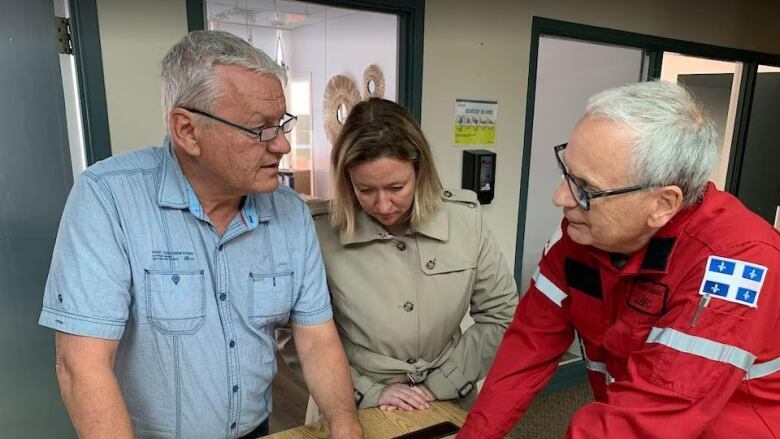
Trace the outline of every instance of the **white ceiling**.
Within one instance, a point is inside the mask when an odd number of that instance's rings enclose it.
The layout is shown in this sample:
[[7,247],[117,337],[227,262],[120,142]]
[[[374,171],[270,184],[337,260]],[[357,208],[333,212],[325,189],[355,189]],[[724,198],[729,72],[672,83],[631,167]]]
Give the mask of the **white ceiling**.
[[353,10],[330,7],[298,1],[286,0],[206,0],[207,20],[222,23],[226,23],[264,27],[287,30],[291,30],[315,24],[323,21],[352,14],[358,12]]

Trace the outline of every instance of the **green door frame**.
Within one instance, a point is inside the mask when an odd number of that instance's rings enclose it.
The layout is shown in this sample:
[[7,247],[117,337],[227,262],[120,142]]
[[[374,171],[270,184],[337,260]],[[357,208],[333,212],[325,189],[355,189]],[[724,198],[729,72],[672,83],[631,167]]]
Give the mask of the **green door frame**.
[[[531,153],[539,41],[543,35],[641,49],[649,57],[648,68],[648,77],[654,79],[660,78],[663,51],[669,51],[685,55],[743,63],[743,69],[726,185],[728,191],[736,195],[738,190],[754,88],[758,64],[780,66],[780,55],[736,49],[648,35],[538,17],[534,17],[532,23],[527,91],[526,114],[520,188],[515,260],[515,276],[517,284],[521,286],[522,262],[528,194],[528,187]],[[560,367],[543,392],[548,393],[586,380],[584,361],[577,361]]]
[[[398,102],[406,106],[417,120],[421,121],[421,114],[424,14],[424,0],[305,0],[309,2],[327,6],[362,10],[367,11],[393,14],[399,16],[398,67]],[[187,6],[188,26],[190,31],[205,29],[205,2],[201,0],[187,0]]]
[[111,155],[111,148],[103,70],[103,64],[96,4],[96,0],[69,0],[69,8],[71,12],[71,26],[78,84],[85,149],[86,162],[88,166]]

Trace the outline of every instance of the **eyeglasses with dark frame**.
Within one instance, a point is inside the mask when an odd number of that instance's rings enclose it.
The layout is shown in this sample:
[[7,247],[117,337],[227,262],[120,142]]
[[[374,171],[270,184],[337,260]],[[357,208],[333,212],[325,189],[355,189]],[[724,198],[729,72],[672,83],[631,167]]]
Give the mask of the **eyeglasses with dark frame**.
[[590,209],[590,200],[596,198],[628,193],[645,189],[648,187],[638,185],[615,189],[600,191],[589,191],[583,187],[580,183],[578,183],[576,178],[569,173],[560,155],[563,150],[568,146],[567,142],[554,147],[555,154],[558,165],[574,199],[577,200],[579,206],[586,211]]
[[224,119],[211,114],[207,112],[192,108],[182,107],[184,109],[190,112],[204,116],[243,131],[253,135],[261,142],[269,142],[276,138],[280,129],[286,134],[291,132],[295,127],[298,117],[288,113],[283,113],[288,119],[281,121],[279,125],[265,126],[261,126],[254,129],[245,127],[236,123]]

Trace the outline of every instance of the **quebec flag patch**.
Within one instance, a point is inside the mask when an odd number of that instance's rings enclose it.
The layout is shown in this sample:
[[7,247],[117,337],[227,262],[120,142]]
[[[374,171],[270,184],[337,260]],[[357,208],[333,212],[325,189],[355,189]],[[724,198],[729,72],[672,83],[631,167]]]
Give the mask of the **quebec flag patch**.
[[700,295],[708,294],[712,297],[756,308],[759,295],[768,271],[766,267],[755,263],[717,256],[710,256],[706,262],[705,273],[699,291]]

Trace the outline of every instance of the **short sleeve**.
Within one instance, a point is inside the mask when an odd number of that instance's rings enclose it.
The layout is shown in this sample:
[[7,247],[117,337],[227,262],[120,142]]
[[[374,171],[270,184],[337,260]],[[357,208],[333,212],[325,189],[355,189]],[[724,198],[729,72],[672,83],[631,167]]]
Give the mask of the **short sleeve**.
[[302,277],[297,297],[292,311],[291,318],[294,323],[301,325],[317,325],[332,319],[332,311],[329,293],[327,287],[325,272],[321,256],[319,244],[311,216],[307,207],[303,204],[305,250],[303,255],[304,259]]
[[97,177],[87,171],[80,176],[70,193],[61,219],[45,290],[39,324],[60,331],[72,334],[114,340],[120,339],[129,313],[131,276],[124,235],[115,202],[107,186]]

